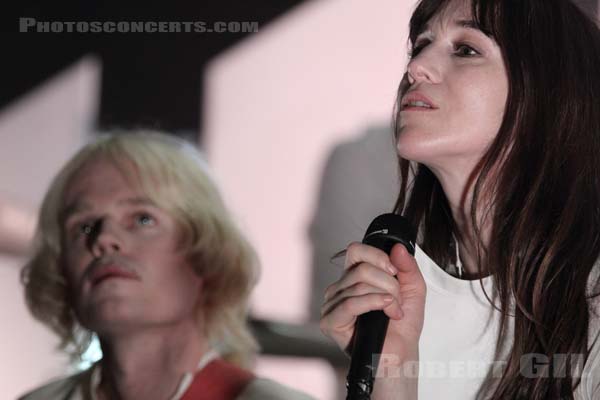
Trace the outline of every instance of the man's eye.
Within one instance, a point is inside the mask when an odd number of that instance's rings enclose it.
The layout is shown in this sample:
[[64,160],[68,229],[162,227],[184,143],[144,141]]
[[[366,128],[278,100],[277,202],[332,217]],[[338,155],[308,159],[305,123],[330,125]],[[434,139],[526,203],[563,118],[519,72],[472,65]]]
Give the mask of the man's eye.
[[149,214],[145,213],[140,213],[135,216],[135,220],[138,225],[143,226],[154,226],[156,222],[155,218]]
[[461,45],[456,46],[455,53],[457,56],[462,57],[469,57],[476,56],[480,54],[477,50],[474,49],[470,46],[463,44],[459,44]]
[[88,235],[92,233],[93,229],[92,225],[87,223],[86,223],[79,225],[78,233]]
[[72,230],[74,238],[78,238],[82,235],[84,235],[88,236],[92,234],[96,223],[93,221],[87,221],[75,224],[73,230]]

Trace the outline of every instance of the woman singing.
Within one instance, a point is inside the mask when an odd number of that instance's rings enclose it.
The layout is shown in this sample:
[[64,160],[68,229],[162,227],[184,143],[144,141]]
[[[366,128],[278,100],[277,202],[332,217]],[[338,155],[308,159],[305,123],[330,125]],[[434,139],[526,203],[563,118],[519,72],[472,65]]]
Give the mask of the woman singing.
[[407,217],[418,229],[417,248],[414,259],[402,246],[396,246],[389,256],[375,248],[355,242],[347,247],[344,274],[326,290],[322,312],[321,329],[346,351],[351,347],[356,316],[371,310],[382,310],[391,317],[373,394],[375,399],[600,399],[600,294],[598,257],[600,252],[600,39],[599,27],[568,0],[421,0],[410,21],[410,61],[398,92],[395,133],[400,166],[401,190],[394,211]]

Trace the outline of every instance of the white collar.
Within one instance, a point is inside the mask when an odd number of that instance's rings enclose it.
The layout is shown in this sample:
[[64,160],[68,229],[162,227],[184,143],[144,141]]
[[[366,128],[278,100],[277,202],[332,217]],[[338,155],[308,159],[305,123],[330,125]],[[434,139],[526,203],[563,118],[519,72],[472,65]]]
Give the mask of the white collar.
[[[201,358],[196,367],[195,371],[187,372],[183,375],[174,394],[168,400],[180,400],[191,384],[195,375],[213,360],[219,357],[219,353],[213,349],[209,349]],[[101,367],[100,362],[96,362],[92,367],[90,387],[90,396],[91,400],[98,400],[97,393],[101,378]]]

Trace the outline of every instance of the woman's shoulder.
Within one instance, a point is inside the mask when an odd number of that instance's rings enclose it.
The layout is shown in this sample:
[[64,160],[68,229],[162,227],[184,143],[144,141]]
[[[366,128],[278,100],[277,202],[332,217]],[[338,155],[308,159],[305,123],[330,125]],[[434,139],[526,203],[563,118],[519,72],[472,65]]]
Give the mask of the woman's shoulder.
[[598,399],[600,395],[600,294],[600,264],[600,260],[597,260],[588,277],[588,285],[587,285],[589,300],[590,319],[589,323],[588,344],[589,354],[583,369],[582,380],[577,399]]
[[243,392],[236,400],[315,400],[314,398],[306,394],[266,378],[255,378],[248,385]]
[[[591,323],[592,327],[599,324],[600,316],[600,259],[598,259],[592,268],[589,274],[587,282],[587,296],[588,296],[591,314]],[[595,328],[600,329],[600,325]]]
[[578,389],[576,399],[589,400],[600,398],[600,330],[591,330],[589,341],[589,353],[583,368],[581,378],[581,383]]
[[84,371],[65,377],[53,380],[21,396],[18,400],[68,400],[75,399],[73,396],[77,389],[77,388],[81,386],[88,375],[88,371]]

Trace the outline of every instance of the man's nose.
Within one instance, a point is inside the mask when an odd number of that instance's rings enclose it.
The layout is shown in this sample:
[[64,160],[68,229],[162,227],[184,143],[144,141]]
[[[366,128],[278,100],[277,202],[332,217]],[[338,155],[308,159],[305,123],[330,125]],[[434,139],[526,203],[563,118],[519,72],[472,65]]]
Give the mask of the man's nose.
[[117,227],[106,219],[100,219],[95,222],[88,240],[88,247],[95,258],[98,258],[104,255],[113,253],[114,252],[119,252],[122,250],[122,246]]

